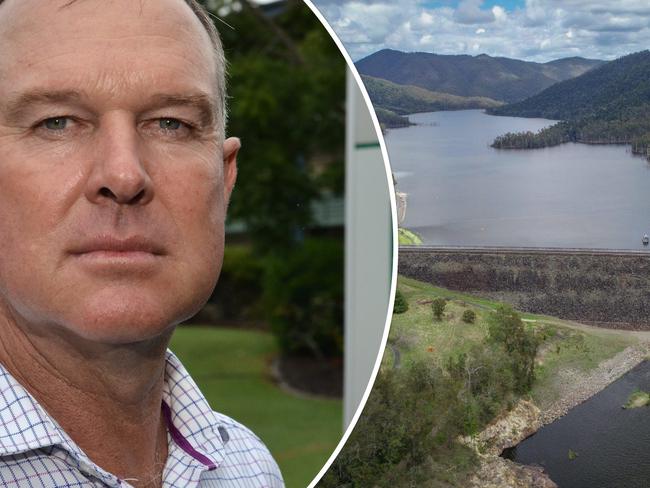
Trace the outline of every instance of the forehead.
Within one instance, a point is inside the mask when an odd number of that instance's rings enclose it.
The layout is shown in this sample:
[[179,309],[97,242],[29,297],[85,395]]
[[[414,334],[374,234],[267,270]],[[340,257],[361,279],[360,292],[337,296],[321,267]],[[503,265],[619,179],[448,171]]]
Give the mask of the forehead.
[[143,91],[152,83],[168,83],[177,92],[184,89],[214,94],[217,69],[209,36],[198,19],[183,0],[43,0],[5,0],[0,6],[0,46],[0,98],[10,90],[36,88],[77,89],[119,94],[128,89]]

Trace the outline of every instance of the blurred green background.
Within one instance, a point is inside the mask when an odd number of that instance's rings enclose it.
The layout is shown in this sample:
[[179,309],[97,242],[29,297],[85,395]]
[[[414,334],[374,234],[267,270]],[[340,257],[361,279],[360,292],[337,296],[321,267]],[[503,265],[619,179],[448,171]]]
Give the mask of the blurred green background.
[[304,487],[312,480],[332,452],[342,434],[343,276],[343,214],[345,119],[345,60],[324,28],[303,1],[282,1],[261,5],[249,0],[206,0],[201,2],[214,14],[228,61],[229,135],[240,137],[243,145],[238,158],[238,179],[229,208],[224,264],[219,282],[205,309],[177,331],[171,345],[204,392],[213,408],[242,422],[262,438],[278,461],[288,487]]
[[184,326],[176,331],[170,347],[178,356],[197,383],[214,409],[234,418],[253,430],[267,445],[280,467],[287,487],[306,487],[319,471],[340,439],[342,422],[341,400],[303,396],[288,392],[277,386],[271,377],[269,371],[270,362],[279,352],[272,335],[262,331]]

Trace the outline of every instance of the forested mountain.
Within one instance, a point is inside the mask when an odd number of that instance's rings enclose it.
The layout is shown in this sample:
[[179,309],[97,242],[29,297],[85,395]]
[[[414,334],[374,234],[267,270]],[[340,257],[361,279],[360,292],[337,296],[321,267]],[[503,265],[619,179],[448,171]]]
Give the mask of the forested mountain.
[[494,147],[503,148],[532,148],[549,146],[571,141],[593,143],[631,143],[635,152],[646,154],[650,138],[650,51],[646,50],[625,56],[594,69],[576,78],[559,83],[524,101],[488,110],[490,114],[558,119],[563,121],[536,134],[529,133],[507,134],[495,140]]
[[408,120],[400,115],[412,113],[442,110],[454,110],[497,107],[503,103],[484,97],[463,97],[442,93],[434,92],[415,86],[401,85],[385,80],[368,76],[361,76],[367,89],[380,122],[387,127],[396,127],[409,125]]
[[557,82],[579,75],[596,66],[600,65],[603,61],[580,58],[567,58],[544,63],[536,63],[500,57],[493,57],[483,54],[477,56],[461,55],[441,55],[429,53],[407,53],[386,49],[375,53],[357,62],[356,66],[361,74],[387,80],[402,85],[410,85],[436,92],[440,92],[465,97],[469,96],[484,97],[507,102],[519,101],[537,93]]

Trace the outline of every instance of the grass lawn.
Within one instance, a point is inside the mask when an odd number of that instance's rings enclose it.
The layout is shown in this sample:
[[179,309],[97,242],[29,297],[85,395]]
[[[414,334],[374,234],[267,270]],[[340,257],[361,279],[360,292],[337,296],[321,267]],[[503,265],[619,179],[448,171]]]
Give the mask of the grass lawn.
[[337,444],[342,434],[342,402],[338,400],[304,398],[285,392],[273,383],[269,372],[271,361],[278,353],[274,338],[266,332],[230,329],[181,326],[176,332],[170,347],[181,360],[200,387],[213,409],[230,416],[250,428],[266,443],[279,465],[288,488],[305,488],[318,472]]
[[414,232],[404,228],[398,228],[398,240],[400,245],[421,245],[423,242],[420,236]]
[[[487,317],[497,306],[498,302],[440,288],[412,279],[399,276],[398,287],[408,302],[409,308],[407,312],[393,315],[390,337],[392,342],[400,349],[402,364],[407,367],[414,362],[427,358],[443,364],[449,356],[468,351],[472,345],[481,342],[487,334]],[[558,395],[554,379],[560,370],[570,368],[585,371],[597,367],[600,362],[617,354],[630,345],[639,342],[636,338],[623,335],[613,335],[607,331],[594,328],[587,332],[573,328],[569,323],[556,318],[522,312],[521,316],[528,326],[537,331],[542,341],[539,348],[535,383],[531,392],[532,399],[541,405],[555,400]],[[443,318],[439,321],[434,319],[430,301],[437,297],[443,297],[448,299]],[[462,323],[461,317],[465,309],[472,309],[476,314],[475,324]],[[389,367],[393,358],[387,353],[383,360]]]

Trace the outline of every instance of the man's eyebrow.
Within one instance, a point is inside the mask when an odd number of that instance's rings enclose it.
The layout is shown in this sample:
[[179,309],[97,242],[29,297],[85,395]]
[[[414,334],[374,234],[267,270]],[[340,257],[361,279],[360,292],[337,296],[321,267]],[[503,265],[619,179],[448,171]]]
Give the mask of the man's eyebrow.
[[[30,92],[23,93],[8,101],[4,104],[3,111],[7,120],[16,120],[30,105],[60,103],[79,103],[86,98],[83,93],[76,90],[35,90]],[[162,108],[172,106],[187,106],[198,110],[202,125],[209,126],[214,124],[216,117],[216,108],[215,103],[211,97],[203,93],[189,95],[181,94],[154,94],[146,104],[153,108]]]
[[41,90],[36,90],[30,92],[22,93],[14,98],[10,98],[4,105],[3,110],[5,117],[9,120],[16,120],[28,106],[37,104],[70,103],[70,102],[79,103],[83,97],[82,93],[74,90],[63,90],[59,91]]
[[209,126],[214,124],[216,116],[216,107],[212,98],[205,93],[192,95],[160,94],[156,94],[151,97],[150,102],[151,106],[157,108],[162,108],[172,106],[186,106],[198,110],[201,118],[202,125]]

